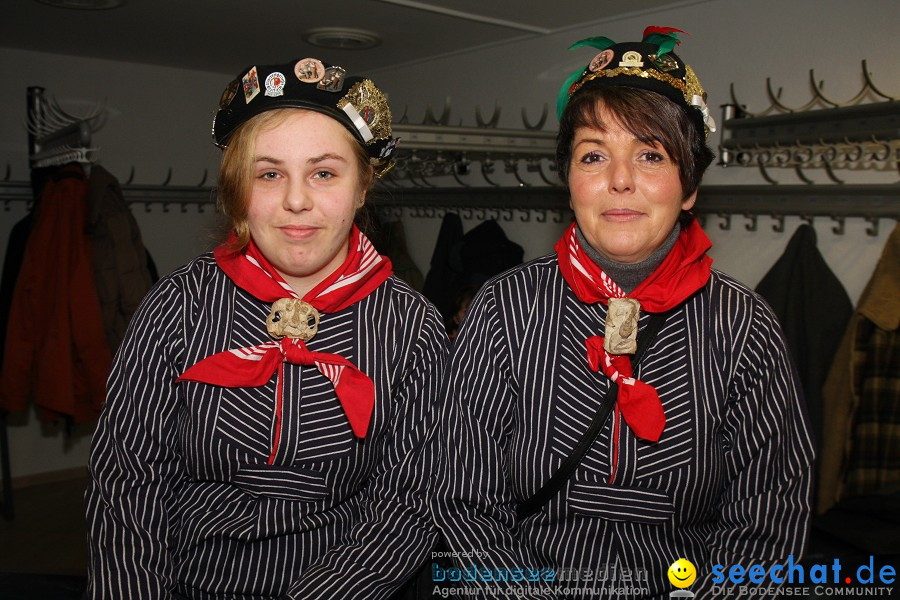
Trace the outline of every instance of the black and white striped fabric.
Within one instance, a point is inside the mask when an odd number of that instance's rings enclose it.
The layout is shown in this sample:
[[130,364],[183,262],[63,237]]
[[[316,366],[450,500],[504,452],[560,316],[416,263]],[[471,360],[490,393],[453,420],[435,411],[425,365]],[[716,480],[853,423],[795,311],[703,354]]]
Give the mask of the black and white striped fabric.
[[[314,367],[284,364],[284,403],[280,421],[275,417],[275,375],[265,387],[232,389],[190,382],[175,384],[175,378],[189,366],[216,352],[259,344],[267,339],[265,320],[271,308],[235,286],[207,254],[160,281],[143,302],[117,355],[108,384],[108,397],[92,445],[87,503],[90,555],[89,598],[384,598],[400,585],[424,560],[436,537],[424,494],[431,463],[422,446],[436,419],[435,402],[447,351],[446,335],[437,311],[403,282],[392,276],[365,299],[338,313],[322,315],[318,333],[308,344],[310,350],[341,354],[374,380],[377,400],[366,439],[355,438],[329,380]],[[275,435],[281,436],[273,465],[266,464]]]
[[[606,306],[581,304],[563,281],[555,254],[529,262],[489,282],[474,300],[454,348],[446,376],[444,412],[437,437],[438,471],[432,500],[435,517],[452,551],[468,557],[460,563],[490,569],[554,568],[559,573],[593,572],[594,580],[585,584],[607,590],[627,573],[629,586],[644,588],[639,596],[604,591],[590,597],[666,597],[674,590],[665,573],[680,556],[692,561],[700,575],[690,591],[708,598],[713,564],[771,564],[802,553],[808,528],[813,447],[801,394],[779,326],[769,307],[747,287],[714,270],[709,283],[671,314],[638,368],[637,375],[660,392],[667,423],[658,444],[636,439],[622,419],[611,418],[567,485],[541,511],[517,524],[515,508],[552,476],[587,427],[609,385],[609,378],[588,368],[584,339],[602,333]],[[618,432],[618,455],[614,478],[610,482],[614,427]]]

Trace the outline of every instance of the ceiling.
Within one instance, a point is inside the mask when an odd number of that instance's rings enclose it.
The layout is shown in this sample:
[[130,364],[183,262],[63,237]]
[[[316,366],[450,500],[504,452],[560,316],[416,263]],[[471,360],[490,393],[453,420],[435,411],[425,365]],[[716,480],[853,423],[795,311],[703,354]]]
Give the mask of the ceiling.
[[[333,64],[352,64],[354,71],[371,73],[380,69],[450,55],[523,37],[543,35],[627,15],[634,15],[673,5],[687,3],[683,0],[631,0],[627,2],[600,2],[596,0],[322,0],[126,0],[124,6],[103,10],[60,8],[46,4],[49,0],[3,0],[0,22],[0,46],[24,50],[126,61],[234,75],[252,61],[265,64],[283,62],[288,58],[316,57]],[[380,38],[380,44],[371,49],[329,49],[313,46],[304,40],[304,33],[317,28],[348,28],[373,32]],[[84,5],[97,0],[60,0],[71,5]],[[98,0],[104,5],[112,0]]]

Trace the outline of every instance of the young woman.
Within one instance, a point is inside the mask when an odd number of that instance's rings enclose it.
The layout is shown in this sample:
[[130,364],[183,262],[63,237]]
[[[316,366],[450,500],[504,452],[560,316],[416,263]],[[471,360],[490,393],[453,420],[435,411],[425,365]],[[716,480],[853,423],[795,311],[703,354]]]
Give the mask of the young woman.
[[214,142],[224,149],[218,185],[219,202],[232,227],[224,243],[161,280],[144,301],[115,360],[103,413],[93,443],[87,496],[91,598],[387,598],[422,563],[436,536],[422,491],[430,468],[421,444],[432,423],[432,408],[446,356],[447,341],[441,317],[425,299],[391,274],[390,260],[379,255],[353,222],[375,177],[389,170],[396,141],[391,138],[391,114],[384,96],[372,82],[311,58],[280,65],[247,67],[224,91],[213,125]]

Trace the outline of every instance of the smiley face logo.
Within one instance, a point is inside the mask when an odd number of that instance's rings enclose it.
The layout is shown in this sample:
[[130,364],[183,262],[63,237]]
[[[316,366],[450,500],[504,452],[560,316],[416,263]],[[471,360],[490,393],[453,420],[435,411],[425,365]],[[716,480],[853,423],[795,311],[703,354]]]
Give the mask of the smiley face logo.
[[685,588],[689,586],[695,581],[697,573],[694,565],[688,559],[680,558],[669,567],[667,573],[669,580],[673,586],[680,588]]

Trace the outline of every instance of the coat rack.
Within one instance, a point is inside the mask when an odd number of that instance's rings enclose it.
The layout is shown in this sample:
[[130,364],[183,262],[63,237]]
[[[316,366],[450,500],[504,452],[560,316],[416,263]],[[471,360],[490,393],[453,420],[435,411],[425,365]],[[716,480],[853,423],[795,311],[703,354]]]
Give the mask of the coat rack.
[[[814,99],[793,113],[769,115],[786,109],[768,84],[773,106],[757,114],[749,113],[732,94],[732,104],[725,107],[725,139],[721,145],[722,165],[758,165],[769,185],[701,186],[697,211],[702,215],[746,215],[750,231],[754,229],[759,215],[775,217],[780,224],[787,215],[835,220],[837,232],[842,232],[844,219],[858,217],[871,220],[870,234],[876,235],[879,218],[900,219],[900,184],[842,184],[833,171],[848,164],[895,170],[898,156],[898,101],[875,87],[863,61],[864,87],[850,102],[841,105],[825,97],[811,70]],[[555,173],[555,132],[543,130],[549,113],[546,104],[536,122],[521,110],[522,129],[498,129],[501,108],[497,105],[488,119],[476,107],[474,127],[448,125],[452,114],[448,100],[438,115],[429,105],[422,123],[410,124],[406,109],[393,129],[401,139],[397,164],[377,190],[372,201],[384,211],[412,210],[415,216],[438,216],[449,210],[460,210],[477,217],[483,215],[508,220],[560,221],[568,218],[568,195]],[[134,168],[121,186],[127,201],[142,204],[148,212],[159,206],[163,212],[196,210],[203,211],[215,204],[215,188],[206,184],[206,171],[197,185],[171,185],[172,169],[161,184],[137,184]],[[792,167],[803,158],[798,174],[817,160],[830,175],[835,184],[817,184],[803,175],[801,185],[779,185],[766,171],[768,163]],[[89,148],[83,128],[104,116],[99,109],[76,126],[68,122],[68,133],[58,132],[57,137],[38,136],[31,148],[34,157],[58,147],[73,148],[71,136],[77,135],[74,147]],[[29,184],[11,180],[9,167],[0,186],[0,198],[6,211],[14,201],[32,201]],[[33,89],[42,97],[43,88],[29,88],[29,114],[41,110],[42,103],[33,101]],[[798,136],[796,123],[816,123],[816,129],[806,137]],[[874,104],[856,105],[872,95],[888,100]],[[821,151],[809,135],[832,145]],[[778,134],[764,139],[761,128]],[[820,110],[807,110],[824,103],[831,108]],[[56,107],[48,112],[65,113]]]
[[[818,82],[812,69],[808,74],[813,94],[811,100],[799,107],[789,107],[780,101],[781,90],[773,92],[770,79],[766,79],[766,89],[771,105],[763,111],[752,113],[736,98],[733,83],[731,87],[732,102],[723,106],[723,140],[720,147],[720,164],[759,168],[764,179],[770,183],[777,183],[768,172],[769,168],[791,168],[805,184],[813,184],[804,171],[811,168],[821,168],[832,183],[840,185],[846,183],[835,173],[839,169],[897,172],[900,168],[900,100],[883,92],[875,85],[866,65],[866,61],[862,61],[863,87],[854,97],[842,104],[825,96],[822,82]],[[876,99],[876,102],[864,103],[866,99]]]
[[34,86],[27,89],[28,114],[26,125],[28,131],[29,163],[30,168],[39,168],[75,162],[90,163],[97,148],[91,146],[91,134],[101,127],[106,114],[104,110],[98,106],[84,116],[73,115],[66,111],[53,99],[47,96],[43,87]]

